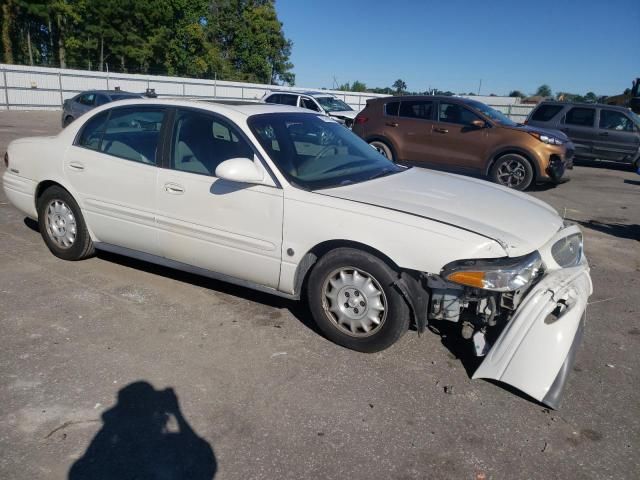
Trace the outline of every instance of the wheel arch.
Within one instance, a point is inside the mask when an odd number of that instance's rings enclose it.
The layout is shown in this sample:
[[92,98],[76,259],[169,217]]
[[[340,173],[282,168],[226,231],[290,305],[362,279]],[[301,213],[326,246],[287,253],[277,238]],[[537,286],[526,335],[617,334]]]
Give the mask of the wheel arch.
[[361,250],[374,255],[400,274],[402,270],[391,258],[380,251],[366,244],[351,240],[343,239],[333,239],[319,243],[306,252],[297,266],[294,277],[294,295],[299,296],[305,285],[312,268],[321,257],[329,252],[338,248],[352,248]]
[[525,149],[517,147],[507,147],[494,152],[490,159],[484,172],[486,176],[489,176],[492,168],[496,161],[503,156],[509,154],[515,154],[523,156],[532,166],[534,172],[534,176],[532,183],[536,181],[540,178],[541,174],[540,167],[538,163],[530,152]]

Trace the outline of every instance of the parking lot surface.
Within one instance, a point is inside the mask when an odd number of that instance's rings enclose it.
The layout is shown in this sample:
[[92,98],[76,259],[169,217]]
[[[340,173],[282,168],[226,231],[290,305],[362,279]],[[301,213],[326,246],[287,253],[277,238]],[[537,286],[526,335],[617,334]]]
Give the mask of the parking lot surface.
[[[553,411],[495,383],[469,379],[476,363],[464,353],[463,344],[445,330],[420,336],[412,330],[390,350],[370,355],[353,352],[330,343],[316,332],[304,307],[297,303],[106,253],[78,263],[61,261],[49,253],[35,226],[0,196],[0,479],[129,478],[300,479],[304,478],[399,479],[449,478],[538,479],[562,478],[603,479],[638,478],[640,467],[640,177],[626,168],[577,165],[568,183],[553,187],[540,187],[531,194],[552,204],[563,216],[582,225],[595,289],[588,308],[586,334],[559,410]],[[25,136],[54,134],[59,131],[59,112],[1,112],[0,117],[0,151],[3,155],[9,140]]]

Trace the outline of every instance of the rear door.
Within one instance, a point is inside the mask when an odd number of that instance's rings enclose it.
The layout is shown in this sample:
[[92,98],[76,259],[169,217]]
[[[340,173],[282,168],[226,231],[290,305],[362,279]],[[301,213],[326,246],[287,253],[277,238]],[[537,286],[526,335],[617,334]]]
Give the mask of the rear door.
[[[399,105],[397,118],[388,118],[385,122],[389,136],[393,138],[396,145],[398,157],[403,161],[420,165],[432,160],[433,156],[430,141],[434,120],[436,102],[432,100],[415,100],[402,100]],[[393,104],[389,102],[386,106],[388,114]]]
[[68,149],[65,158],[65,175],[78,195],[79,202],[88,225],[99,241],[152,254],[158,254],[157,232],[155,221],[157,164],[160,134],[165,115],[165,107],[132,106],[109,109],[91,118],[81,130],[73,146]]
[[446,168],[478,171],[482,170],[487,160],[486,155],[490,129],[477,127],[470,123],[477,119],[486,122],[481,117],[465,106],[456,102],[440,101],[437,112],[437,121],[433,125],[433,133],[429,140],[429,144],[425,151],[431,161]]
[[634,158],[638,151],[640,146],[640,133],[631,118],[621,111],[605,108],[601,108],[599,112],[597,135],[594,140],[594,148],[593,155],[600,159],[618,161],[630,161]]
[[596,107],[581,107],[576,106],[568,110],[563,119],[560,125],[560,129],[571,139],[575,146],[575,156],[593,157],[594,144],[594,140],[597,135],[595,126],[596,116]]

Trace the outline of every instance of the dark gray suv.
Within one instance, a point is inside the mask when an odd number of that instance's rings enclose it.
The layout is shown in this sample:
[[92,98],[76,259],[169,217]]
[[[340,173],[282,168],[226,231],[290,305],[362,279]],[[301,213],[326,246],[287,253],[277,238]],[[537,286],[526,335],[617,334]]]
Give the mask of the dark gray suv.
[[636,168],[640,168],[640,117],[627,108],[600,104],[576,104],[561,102],[542,102],[530,114],[525,123],[532,126],[561,130],[571,139],[575,146],[575,158],[604,160],[630,164]]

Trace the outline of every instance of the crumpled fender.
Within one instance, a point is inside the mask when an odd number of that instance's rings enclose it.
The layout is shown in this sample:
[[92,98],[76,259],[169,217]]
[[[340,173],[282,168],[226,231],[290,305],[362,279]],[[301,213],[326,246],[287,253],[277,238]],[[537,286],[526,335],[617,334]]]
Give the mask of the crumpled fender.
[[550,407],[557,408],[567,378],[581,340],[588,297],[592,294],[592,285],[586,261],[581,265],[548,273],[526,296],[475,373],[472,378],[494,379],[509,384]]

